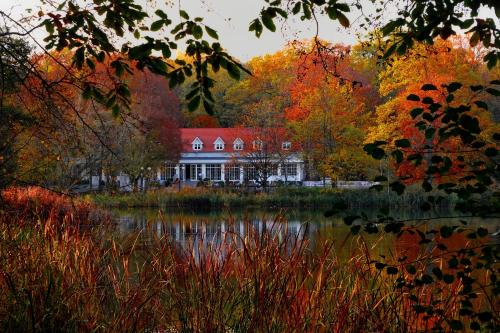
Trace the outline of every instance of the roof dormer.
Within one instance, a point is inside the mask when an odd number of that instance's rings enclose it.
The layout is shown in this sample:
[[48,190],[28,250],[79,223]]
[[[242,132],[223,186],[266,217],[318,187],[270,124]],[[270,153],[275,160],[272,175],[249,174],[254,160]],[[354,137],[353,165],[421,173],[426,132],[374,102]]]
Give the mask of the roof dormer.
[[192,149],[195,151],[201,151],[203,148],[203,143],[197,136],[192,142]]
[[236,150],[243,150],[244,144],[243,140],[239,138],[236,138],[233,142],[233,149]]
[[214,142],[214,149],[220,151],[224,150],[225,143],[219,136]]

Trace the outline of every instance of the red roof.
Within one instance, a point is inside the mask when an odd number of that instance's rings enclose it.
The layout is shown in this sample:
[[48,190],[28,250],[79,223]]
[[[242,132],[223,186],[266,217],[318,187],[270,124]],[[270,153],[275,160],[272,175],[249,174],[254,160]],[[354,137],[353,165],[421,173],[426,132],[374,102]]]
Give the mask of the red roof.
[[[258,131],[256,129],[248,128],[181,128],[180,130],[182,145],[182,152],[239,152],[233,149],[233,145],[234,141],[239,138],[243,141],[244,146],[244,150],[250,149],[253,145],[254,140],[259,137]],[[202,150],[193,150],[193,141],[197,138],[202,141],[203,146]],[[224,150],[215,150],[215,141],[220,137],[224,143]],[[279,129],[273,129],[274,134],[281,132]],[[289,141],[284,139],[285,135],[283,135],[283,141]]]
[[[182,152],[234,152],[233,143],[238,137],[243,141],[246,147],[249,143],[244,139],[248,139],[251,135],[253,131],[248,128],[182,128],[180,129],[182,144]],[[197,151],[193,150],[192,142],[197,138],[203,142],[203,147],[201,151]],[[215,150],[215,142],[220,137],[224,143],[224,150]]]

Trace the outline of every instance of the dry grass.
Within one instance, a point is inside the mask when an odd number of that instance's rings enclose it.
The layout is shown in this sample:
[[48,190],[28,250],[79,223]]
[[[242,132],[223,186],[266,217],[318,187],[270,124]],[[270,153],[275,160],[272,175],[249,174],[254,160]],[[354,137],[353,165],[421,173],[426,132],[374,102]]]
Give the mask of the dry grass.
[[20,191],[9,190],[5,196],[19,213],[13,217],[4,212],[0,218],[0,331],[62,332],[79,331],[131,332],[136,331],[163,332],[405,332],[429,329],[434,323],[457,316],[454,296],[460,287],[458,282],[436,296],[435,285],[426,285],[417,290],[421,300],[443,298],[449,302],[445,314],[425,317],[414,312],[407,293],[395,287],[394,279],[373,267],[367,245],[360,236],[348,260],[340,260],[330,243],[321,244],[319,251],[308,251],[307,242],[276,231],[276,226],[283,222],[277,218],[275,226],[260,233],[248,227],[249,233],[243,238],[234,233],[226,233],[222,242],[181,248],[167,237],[157,238],[147,246],[140,246],[135,236],[115,241],[105,226],[86,229],[67,227],[84,221],[92,207],[84,203],[76,203],[69,208],[66,201],[41,192],[35,194],[48,197],[40,201],[24,198]]

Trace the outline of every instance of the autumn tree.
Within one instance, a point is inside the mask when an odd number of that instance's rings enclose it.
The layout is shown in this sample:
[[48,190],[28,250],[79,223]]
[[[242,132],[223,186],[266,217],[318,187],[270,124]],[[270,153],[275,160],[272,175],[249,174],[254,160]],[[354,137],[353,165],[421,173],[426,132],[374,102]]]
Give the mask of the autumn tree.
[[[312,41],[301,46],[303,49],[299,69],[300,73],[290,86],[291,96],[291,105],[286,110],[286,117],[293,127],[302,146],[309,176],[313,178],[317,175],[334,179],[363,179],[369,174],[372,164],[364,155],[361,148],[365,135],[365,130],[373,105],[375,92],[369,80],[355,72],[350,65],[351,61],[350,48],[339,45],[329,45],[322,41]],[[317,43],[321,43],[323,49],[318,49]]]
[[224,105],[234,116],[236,123],[242,123],[250,115],[254,115],[254,110],[259,108],[260,103],[272,104],[275,111],[283,116],[285,108],[290,105],[290,93],[289,84],[297,77],[298,60],[296,51],[292,46],[288,46],[283,50],[271,55],[267,55],[260,57],[255,57],[246,64],[252,74],[251,76],[246,76],[227,90],[224,99]]
[[[420,44],[403,56],[398,56],[391,59],[391,64],[379,73],[380,94],[386,100],[376,108],[376,120],[370,128],[367,142],[380,141],[387,141],[391,143],[402,137],[406,138],[409,142],[408,149],[414,153],[418,152],[426,155],[425,163],[416,163],[406,162],[398,165],[396,175],[400,176],[405,175],[408,182],[414,182],[426,178],[425,167],[432,158],[431,150],[449,151],[454,167],[461,162],[455,160],[457,152],[461,151],[461,145],[456,138],[441,140],[437,134],[440,129],[445,126],[438,118],[425,132],[420,131],[417,117],[420,110],[430,103],[457,105],[480,97],[477,92],[464,90],[457,90],[450,99],[446,100],[447,96],[432,87],[443,87],[453,82],[457,82],[457,88],[463,85],[472,86],[484,85],[494,77],[498,75],[498,68],[489,73],[481,60],[481,48],[469,48],[468,43],[462,38],[457,38],[446,41],[439,40],[432,46]],[[475,104],[471,114],[479,119],[479,126],[485,129],[481,135],[486,139],[498,128],[491,122],[491,113]],[[407,97],[417,95],[423,86],[427,87],[429,99],[420,102],[420,109],[415,104],[414,97]],[[412,113],[400,111],[414,108]],[[493,102],[492,98],[484,95]]]
[[[13,182],[16,178],[18,163],[18,147],[15,146],[19,136],[22,135],[23,131],[32,124],[32,119],[24,113],[22,109],[17,106],[13,97],[21,88],[25,81],[29,65],[28,58],[31,50],[27,43],[21,39],[7,36],[1,37],[4,31],[0,28],[0,132],[0,190]],[[14,58],[13,53],[25,60],[21,62]]]
[[[248,129],[242,139],[246,146],[241,157],[247,167],[250,167],[256,178],[246,180],[255,180],[266,192],[268,189],[270,176],[278,176],[278,169],[281,168],[295,156],[298,149],[295,143],[290,142],[292,137],[289,131],[286,127],[285,119],[279,109],[275,109],[275,105],[267,101],[263,101],[254,106],[253,112],[247,111],[243,120],[244,127]],[[289,147],[282,146],[286,142],[290,143]],[[286,180],[286,174],[284,174]]]

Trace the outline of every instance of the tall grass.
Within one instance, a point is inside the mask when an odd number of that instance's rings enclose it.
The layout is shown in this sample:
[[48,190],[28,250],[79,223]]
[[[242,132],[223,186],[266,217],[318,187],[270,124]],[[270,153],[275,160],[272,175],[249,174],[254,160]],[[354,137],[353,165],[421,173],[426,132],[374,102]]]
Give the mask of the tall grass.
[[[270,208],[277,207],[318,208],[326,208],[342,202],[352,208],[371,207],[401,207],[405,206],[418,207],[425,201],[425,193],[415,189],[407,191],[404,195],[399,196],[392,192],[379,192],[366,189],[362,190],[323,189],[311,188],[299,188],[289,187],[279,189],[270,193],[248,193],[224,189],[190,188],[186,188],[179,191],[172,189],[153,190],[146,192],[125,193],[117,194],[95,194],[87,196],[89,200],[100,206],[109,207],[156,207],[160,208],[171,207],[195,207],[208,209],[225,207],[238,208],[250,206],[254,206]],[[450,206],[450,201],[443,201],[442,206]]]
[[[415,312],[408,294],[396,286],[392,277],[373,267],[368,246],[362,237],[357,237],[348,259],[340,259],[330,242],[323,243],[314,252],[309,249],[307,241],[276,231],[282,222],[278,217],[274,226],[259,233],[249,226],[245,238],[228,231],[221,242],[193,243],[183,249],[166,236],[155,239],[145,247],[137,241],[138,235],[132,235],[118,241],[107,229],[110,225],[91,229],[69,228],[69,222],[86,223],[72,218],[77,211],[60,215],[55,207],[42,217],[18,214],[15,218],[3,212],[0,217],[0,331],[58,332],[85,331],[125,332],[129,331],[176,332],[400,332],[427,330],[436,324],[458,316],[456,295],[460,288],[459,281],[451,285],[422,285],[416,289],[422,304],[439,299],[448,303],[441,314],[420,315]],[[417,268],[423,273],[426,268],[423,264]]]

